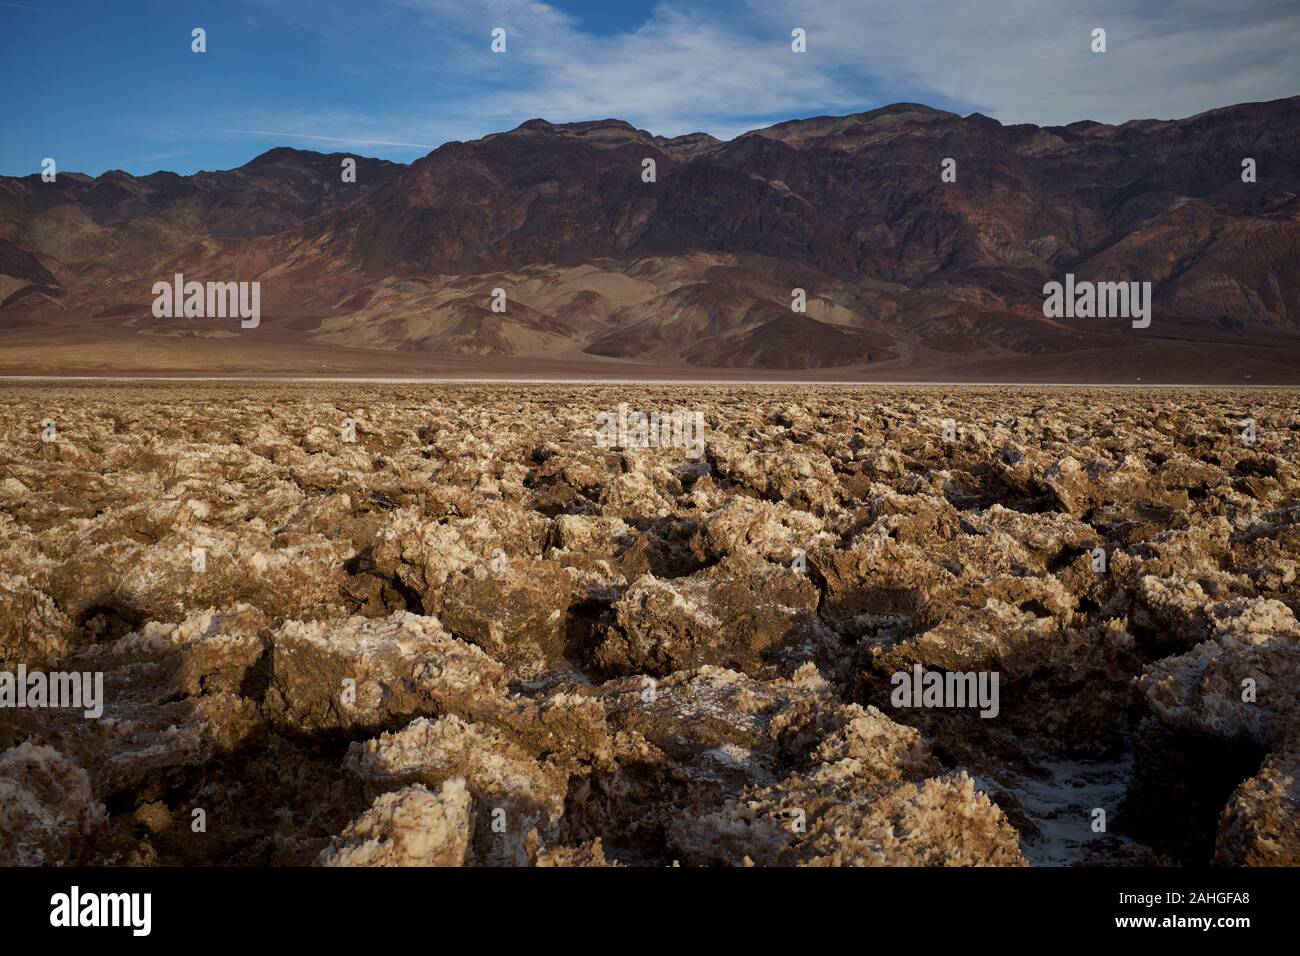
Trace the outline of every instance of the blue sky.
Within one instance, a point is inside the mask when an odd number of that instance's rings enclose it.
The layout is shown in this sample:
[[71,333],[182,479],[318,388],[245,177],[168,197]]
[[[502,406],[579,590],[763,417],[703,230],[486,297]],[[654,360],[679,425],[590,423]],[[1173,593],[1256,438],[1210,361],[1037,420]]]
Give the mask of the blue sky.
[[[50,155],[62,171],[190,171],[235,167],[274,145],[346,151],[409,162],[448,140],[476,138],[538,116],[558,122],[613,116],[666,136],[702,129],[724,138],[780,120],[830,113],[851,113],[906,99],[964,113],[978,110],[1006,122],[1062,123],[1082,119],[1175,118],[1222,105],[1300,94],[1300,19],[1293,0],[669,0],[22,0],[0,2],[0,78],[6,102],[0,174],[29,175]],[[1107,29],[1108,51],[1097,55],[1088,48],[1092,27]],[[789,50],[793,27],[807,30],[807,54]],[[190,51],[193,27],[207,30],[207,53]],[[504,55],[489,50],[494,26],[507,30]]]

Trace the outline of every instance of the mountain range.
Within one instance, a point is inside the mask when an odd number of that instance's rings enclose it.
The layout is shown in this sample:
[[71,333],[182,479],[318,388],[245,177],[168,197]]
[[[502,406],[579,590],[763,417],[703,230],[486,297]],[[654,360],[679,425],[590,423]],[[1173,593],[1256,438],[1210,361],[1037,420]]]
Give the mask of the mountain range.
[[[345,154],[275,148],[236,169],[183,176],[172,173],[0,177],[0,372],[126,371],[447,374],[1059,381],[1300,382],[1300,97],[1220,108],[1183,120],[1037,127],[903,103],[854,115],[792,120],[723,142],[701,133],[665,139],[615,119],[555,125],[539,118],[475,141],[446,143],[409,166]],[[152,285],[179,272],[196,281],[260,281],[262,317],[258,328],[241,329],[237,320],[154,317]],[[1152,283],[1151,327],[1136,330],[1125,320],[1044,318],[1043,286],[1069,274],[1080,280]],[[343,160],[356,159],[356,182],[343,182]],[[807,308],[791,307],[801,289]]]

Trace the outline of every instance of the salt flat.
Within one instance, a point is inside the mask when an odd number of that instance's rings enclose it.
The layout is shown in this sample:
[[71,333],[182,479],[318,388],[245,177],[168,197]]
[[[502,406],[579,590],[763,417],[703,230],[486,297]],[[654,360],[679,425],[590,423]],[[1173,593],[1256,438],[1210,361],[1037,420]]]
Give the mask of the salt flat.
[[[769,864],[1297,863],[1293,805],[1278,781],[1296,773],[1300,519],[1300,391],[1283,389],[741,384],[8,381],[0,389],[0,666],[105,674],[103,719],[50,709],[0,711],[0,788],[18,810],[0,820],[0,857],[43,863],[198,863]],[[597,416],[619,409],[702,413],[704,455],[673,447],[600,447]],[[999,675],[997,708],[894,707],[891,680],[915,669]]]

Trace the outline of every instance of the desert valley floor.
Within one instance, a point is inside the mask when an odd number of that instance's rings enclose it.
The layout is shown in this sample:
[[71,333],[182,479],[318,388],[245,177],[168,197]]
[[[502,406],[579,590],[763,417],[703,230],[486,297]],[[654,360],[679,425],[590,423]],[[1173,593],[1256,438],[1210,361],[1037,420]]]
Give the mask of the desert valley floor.
[[[0,709],[0,860],[31,864],[944,865],[1299,864],[1300,630],[1300,391],[1284,389],[549,384],[59,383],[0,383],[0,671],[103,673],[103,715],[34,707]],[[702,413],[703,449],[600,447],[596,416],[619,409]],[[917,670],[998,675],[997,715],[966,707],[895,707],[893,675]]]

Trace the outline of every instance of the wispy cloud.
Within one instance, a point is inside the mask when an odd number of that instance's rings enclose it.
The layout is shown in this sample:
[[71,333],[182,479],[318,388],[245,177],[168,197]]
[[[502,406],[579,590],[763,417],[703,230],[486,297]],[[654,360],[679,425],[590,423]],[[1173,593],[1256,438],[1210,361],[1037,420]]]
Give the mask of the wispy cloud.
[[[907,98],[962,111],[980,110],[1005,122],[1066,123],[1085,118],[1115,123],[1134,118],[1174,118],[1233,103],[1295,94],[1295,49],[1300,46],[1300,25],[1291,0],[1144,0],[1096,0],[1083,7],[1074,0],[907,0],[671,0],[655,7],[637,28],[608,36],[588,32],[573,18],[540,0],[400,0],[386,11],[394,29],[438,39],[424,59],[434,79],[422,74],[400,106],[337,109],[308,123],[299,112],[225,118],[239,132],[365,145],[416,148],[505,129],[535,115],[559,122],[615,116],[667,136],[701,129],[725,139],[770,121],[820,112],[852,112]],[[490,52],[490,33],[495,26],[507,30],[507,53]],[[807,30],[807,53],[792,52],[789,32],[797,26]],[[1107,30],[1108,52],[1090,52],[1091,30]],[[412,45],[394,43],[394,62],[411,63]],[[338,36],[338,19],[321,18],[321,33]]]
[[434,149],[434,144],[393,141],[384,139],[310,134],[277,130],[267,130],[219,128],[216,132],[276,138],[295,138],[354,145],[376,145],[420,149]]
[[[1295,94],[1300,27],[1293,0],[1145,0],[1097,0],[1084,6],[1073,0],[1003,0],[959,3],[945,0],[751,0],[743,6],[666,2],[637,30],[609,38],[584,33],[570,19],[537,0],[405,0],[445,28],[452,25],[480,37],[479,68],[490,68],[487,38],[490,26],[505,26],[511,41],[506,54],[519,72],[517,88],[486,92],[476,102],[488,116],[532,112],[565,118],[628,115],[677,133],[698,127],[733,127],[738,119],[824,108],[865,109],[864,90],[881,96],[930,94],[948,102],[972,106],[1010,122],[1060,123],[1089,118],[1115,122],[1138,117],[1177,117],[1236,102]],[[797,55],[790,50],[790,31],[797,26],[808,32],[808,52]],[[1089,50],[1093,27],[1108,31],[1108,51],[1100,55]]]
[[[558,121],[610,117],[624,118],[659,133],[674,134],[703,129],[723,137],[748,129],[748,119],[804,111],[811,104],[852,108],[861,104],[861,92],[838,82],[833,72],[790,50],[789,27],[754,29],[754,18],[741,8],[728,14],[694,5],[662,4],[635,31],[603,37],[583,31],[568,17],[535,0],[405,0],[443,30],[451,28],[478,39],[477,45],[459,53],[457,68],[477,71],[488,79],[501,77],[464,106],[484,119],[499,121],[539,116]],[[489,30],[499,26],[507,30],[507,53],[489,52]]]
[[[628,0],[609,16],[591,0],[302,0],[231,0],[201,5],[211,47],[203,57],[190,53],[191,5],[148,0],[110,4],[88,0],[0,0],[0,68],[10,95],[0,169],[28,173],[33,157],[52,155],[88,171],[126,166],[142,154],[184,147],[178,170],[244,163],[252,151],[286,143],[315,144],[408,161],[449,140],[470,140],[539,117],[558,122],[616,117],[665,136],[701,130],[723,139],[782,120],[826,113],[852,113],[907,99],[962,113],[979,110],[1009,124],[1184,117],[1218,106],[1296,95],[1300,23],[1293,0],[846,0]],[[1089,52],[1090,33],[1096,26],[1107,30],[1108,53]],[[807,53],[792,52],[789,33],[797,26],[807,31]],[[507,52],[490,52],[494,27],[507,30]],[[68,15],[85,29],[64,29]]]
[[[1297,93],[1295,51],[1300,41],[1300,24],[1292,0],[1142,0],[1097,0],[1083,5],[1071,0],[999,0],[995,3],[958,3],[924,0],[897,3],[808,0],[773,5],[754,1],[751,5],[756,17],[774,26],[798,18],[811,30],[810,47],[829,68],[865,71],[886,88],[903,83],[979,109],[1007,122],[1064,123],[1087,118],[1114,123],[1136,118],[1176,118],[1239,102],[1279,98]],[[1092,53],[1090,43],[1093,28],[1106,29],[1107,53]]]
[[62,11],[9,2],[3,2],[0,0],[0,6],[11,8],[58,15],[62,15]]

